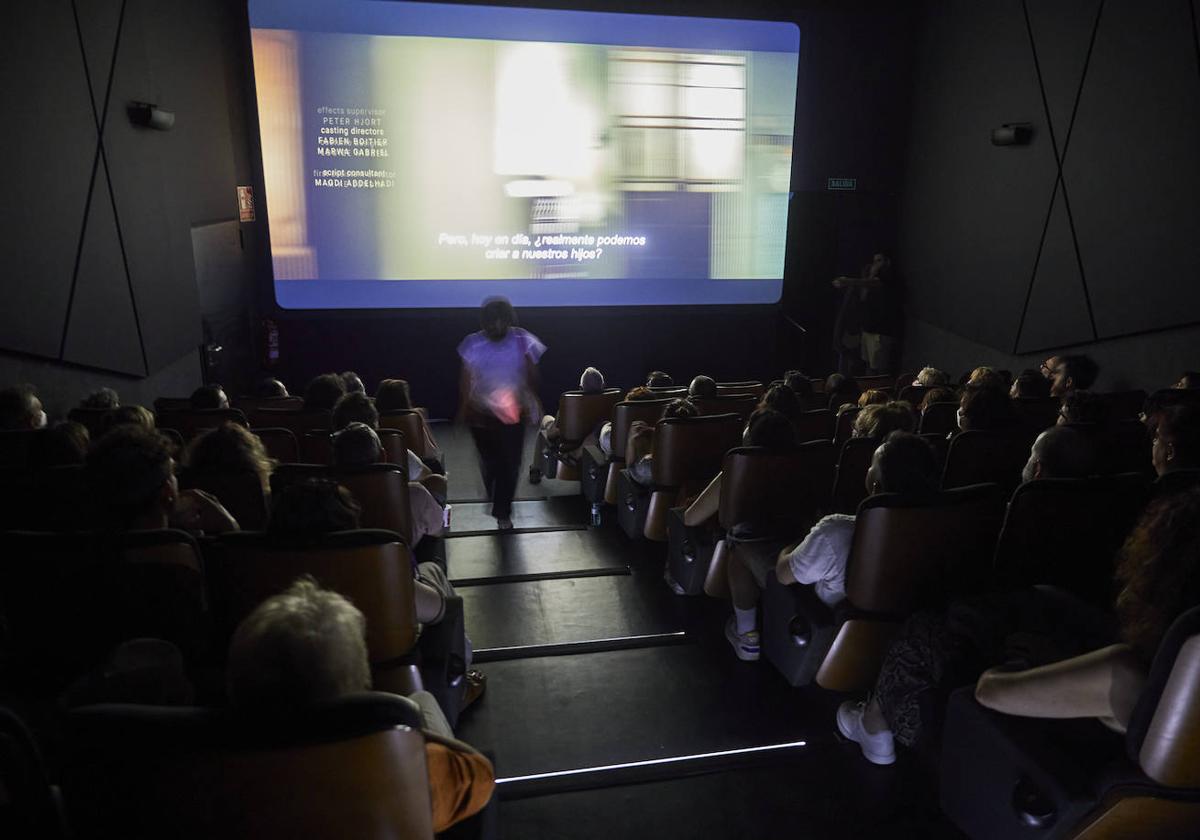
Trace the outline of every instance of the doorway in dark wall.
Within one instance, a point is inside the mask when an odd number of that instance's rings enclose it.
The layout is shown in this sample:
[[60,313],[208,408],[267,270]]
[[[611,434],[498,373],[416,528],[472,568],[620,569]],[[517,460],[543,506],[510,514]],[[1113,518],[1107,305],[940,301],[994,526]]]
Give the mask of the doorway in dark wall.
[[255,331],[254,278],[243,243],[239,222],[232,220],[192,226],[191,231],[196,280],[198,288],[204,343],[201,349],[205,382],[222,384],[230,396],[252,393],[259,365],[256,353]]

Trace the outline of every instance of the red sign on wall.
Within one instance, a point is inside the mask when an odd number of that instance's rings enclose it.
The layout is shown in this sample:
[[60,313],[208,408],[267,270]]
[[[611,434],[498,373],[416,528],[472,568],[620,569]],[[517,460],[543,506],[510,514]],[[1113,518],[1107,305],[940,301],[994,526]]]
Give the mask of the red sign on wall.
[[255,221],[255,215],[253,194],[251,186],[245,186],[239,185],[237,188],[237,196],[239,212],[239,220],[242,222],[251,222]]

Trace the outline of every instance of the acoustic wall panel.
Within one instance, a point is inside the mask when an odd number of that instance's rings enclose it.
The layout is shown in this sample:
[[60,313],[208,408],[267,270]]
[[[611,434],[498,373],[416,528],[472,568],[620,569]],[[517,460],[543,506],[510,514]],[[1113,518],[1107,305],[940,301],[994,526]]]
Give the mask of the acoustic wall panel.
[[1195,241],[1200,224],[1200,80],[1191,8],[1186,0],[1145,3],[1138,0],[1107,0],[1101,17],[1088,75],[1082,90],[1074,135],[1063,168],[1099,334],[1111,336],[1200,321],[1200,248]]
[[907,299],[910,314],[934,323],[959,325],[978,341],[995,346],[1011,345],[1033,269],[1057,170],[1049,138],[1026,147],[994,147],[989,140],[991,130],[1005,122],[1040,122],[1043,109],[1037,75],[1030,59],[1029,37],[1020,0],[985,3],[959,0],[935,4],[937,11],[928,15],[922,49],[923,62],[915,82],[915,99],[907,178],[901,214],[901,268],[912,282]]
[[5,7],[5,25],[0,28],[0,106],[9,128],[0,133],[0,157],[15,169],[5,178],[4,199],[0,206],[0,265],[4,266],[5,281],[0,283],[0,345],[4,349],[50,357],[58,356],[95,155],[95,127],[70,0],[47,0],[36,3],[13,4]]
[[1028,308],[1019,338],[1018,352],[1028,352],[1065,343],[1086,343],[1094,338],[1078,261],[1061,185],[1055,194],[1045,234],[1033,279]]
[[1101,0],[1073,0],[1069,4],[1058,0],[1025,0],[1033,52],[1028,54],[1031,61],[1035,58],[1046,103],[1048,121],[1053,130],[1057,152],[1061,156],[1068,145],[1071,122],[1088,61],[1096,22],[1102,5]]
[[78,31],[79,46],[82,50],[89,76],[91,92],[97,115],[103,115],[105,107],[106,97],[109,92],[110,73],[118,46],[124,2],[120,0],[88,0],[81,2],[74,2]]
[[138,321],[134,313],[110,196],[106,179],[99,173],[94,188],[82,245],[76,288],[63,350],[64,361],[135,375],[144,375],[145,369],[138,333]]

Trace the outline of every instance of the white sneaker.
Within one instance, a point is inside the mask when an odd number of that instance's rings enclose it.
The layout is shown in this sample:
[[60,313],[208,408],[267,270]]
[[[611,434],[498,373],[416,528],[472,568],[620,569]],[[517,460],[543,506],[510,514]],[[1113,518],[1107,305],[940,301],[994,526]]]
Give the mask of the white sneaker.
[[843,736],[859,744],[862,753],[867,760],[878,765],[889,765],[895,762],[896,757],[893,734],[888,728],[875,733],[868,733],[863,725],[865,701],[846,701],[839,706],[836,716],[838,729]]
[[737,631],[735,616],[729,616],[725,626],[725,636],[733,648],[738,658],[743,661],[757,661],[760,657],[760,636],[757,630],[741,633]]

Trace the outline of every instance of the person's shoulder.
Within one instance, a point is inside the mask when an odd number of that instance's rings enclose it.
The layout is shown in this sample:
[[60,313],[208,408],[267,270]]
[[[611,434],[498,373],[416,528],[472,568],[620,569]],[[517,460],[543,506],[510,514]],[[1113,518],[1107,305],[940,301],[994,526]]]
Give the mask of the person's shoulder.
[[844,514],[829,514],[818,521],[813,527],[812,532],[824,535],[852,535],[854,530],[856,516]]
[[481,341],[486,340],[482,332],[476,332],[467,334],[458,345],[457,351],[460,356],[464,356],[479,345]]
[[546,349],[546,345],[534,334],[522,328],[514,327],[509,331],[513,337],[526,353],[532,356],[535,362]]

